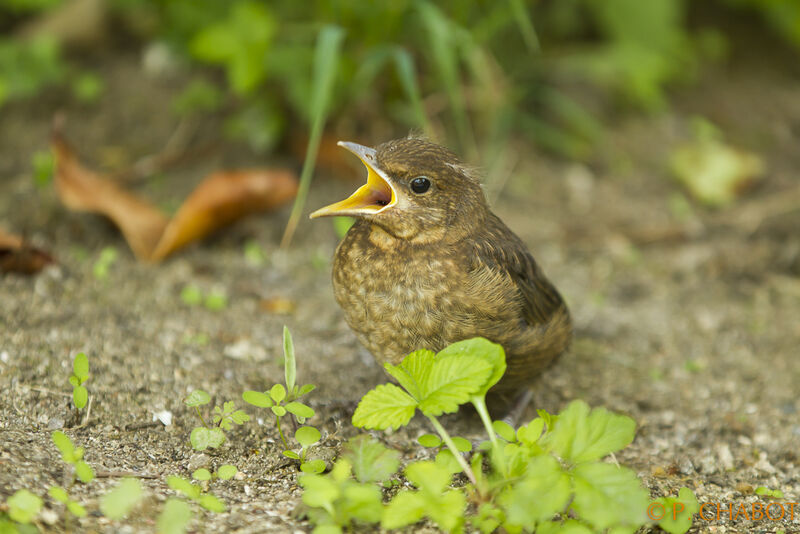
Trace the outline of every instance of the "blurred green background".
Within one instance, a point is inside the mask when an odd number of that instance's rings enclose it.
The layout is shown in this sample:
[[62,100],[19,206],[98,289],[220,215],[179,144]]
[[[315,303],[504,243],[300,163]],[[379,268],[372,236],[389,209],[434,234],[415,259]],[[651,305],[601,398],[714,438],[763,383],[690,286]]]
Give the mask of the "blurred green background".
[[[294,132],[308,132],[307,125],[321,115],[367,137],[378,132],[403,133],[415,128],[451,146],[469,159],[490,167],[501,156],[509,136],[518,136],[565,158],[588,158],[610,110],[650,113],[669,108],[671,87],[692,82],[706,63],[725,61],[738,26],[758,25],[788,48],[800,48],[800,0],[538,0],[448,1],[402,0],[383,2],[360,0],[273,1],[235,0],[0,0],[0,108],[53,90],[89,105],[103,95],[104,74],[92,68],[97,54],[141,50],[146,68],[188,72],[186,86],[168,107],[177,116],[222,112],[225,118],[224,135],[264,154],[275,150]],[[314,72],[315,49],[327,30],[324,62],[333,67],[328,73]]]

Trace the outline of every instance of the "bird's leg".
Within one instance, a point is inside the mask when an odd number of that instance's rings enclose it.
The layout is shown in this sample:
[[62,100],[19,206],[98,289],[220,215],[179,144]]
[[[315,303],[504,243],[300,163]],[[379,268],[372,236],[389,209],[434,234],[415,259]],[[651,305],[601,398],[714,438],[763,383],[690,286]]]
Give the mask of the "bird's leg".
[[518,394],[511,409],[508,413],[502,420],[514,428],[516,428],[520,418],[521,418],[531,401],[533,394],[531,387],[527,387]]

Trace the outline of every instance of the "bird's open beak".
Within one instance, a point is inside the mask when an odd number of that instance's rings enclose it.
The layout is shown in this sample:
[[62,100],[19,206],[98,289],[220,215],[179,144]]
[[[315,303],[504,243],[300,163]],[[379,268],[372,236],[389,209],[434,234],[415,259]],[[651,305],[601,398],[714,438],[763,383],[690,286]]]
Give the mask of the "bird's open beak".
[[327,216],[357,216],[369,214],[376,214],[396,204],[397,196],[391,182],[383,171],[376,167],[375,156],[375,150],[355,143],[339,141],[338,145],[348,150],[360,158],[368,170],[367,183],[359,188],[348,198],[317,210],[311,214],[309,218],[315,218]]

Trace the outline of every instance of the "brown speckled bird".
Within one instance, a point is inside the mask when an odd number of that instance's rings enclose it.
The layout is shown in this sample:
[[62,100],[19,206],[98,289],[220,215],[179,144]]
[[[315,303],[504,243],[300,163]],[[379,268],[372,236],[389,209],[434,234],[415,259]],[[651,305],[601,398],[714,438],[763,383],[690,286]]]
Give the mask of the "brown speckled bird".
[[567,348],[571,337],[571,320],[566,306],[555,287],[549,282],[521,240],[490,210],[477,177],[450,150],[422,139],[408,138],[386,142],[375,149],[348,142],[338,143],[359,157],[368,169],[367,183],[346,199],[315,211],[310,217],[349,216],[358,218],[335,252],[332,277],[335,297],[360,341],[379,362],[399,363],[406,354],[422,348],[438,351],[456,341],[481,336],[502,345],[507,353],[507,372],[491,392],[512,393],[523,389],[537,373]]

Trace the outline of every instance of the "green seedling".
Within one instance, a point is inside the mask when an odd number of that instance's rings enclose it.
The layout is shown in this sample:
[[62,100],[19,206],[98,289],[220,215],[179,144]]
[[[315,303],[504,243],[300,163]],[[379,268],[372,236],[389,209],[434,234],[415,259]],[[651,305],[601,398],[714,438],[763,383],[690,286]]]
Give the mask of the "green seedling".
[[141,483],[137,480],[133,478],[124,478],[117,487],[107,493],[101,498],[100,505],[101,512],[107,517],[111,519],[121,519],[127,516],[132,509],[138,504],[142,497],[142,490]]
[[[43,505],[42,499],[25,488],[17,491],[7,499],[6,504],[8,508],[7,513],[10,520],[23,525],[27,525],[33,522],[40,512]],[[4,526],[2,517],[0,515],[0,526]],[[14,532],[14,526],[12,523],[10,531]]]
[[270,409],[275,418],[277,430],[285,449],[284,454],[291,451],[283,430],[281,422],[283,417],[291,413],[301,425],[309,418],[313,417],[315,413],[313,409],[297,400],[314,389],[315,385],[307,384],[299,387],[296,383],[296,361],[293,343],[290,331],[284,325],[283,334],[284,364],[285,384],[275,384],[268,391],[262,392],[250,390],[243,393],[243,399],[248,403],[257,407]]
[[97,101],[100,97],[105,89],[105,84],[102,78],[95,74],[86,72],[79,75],[72,82],[71,87],[73,96],[80,102],[89,104]]
[[204,492],[200,485],[194,484],[188,480],[178,476],[173,475],[167,477],[167,483],[169,488],[174,490],[183,495],[191,501],[196,503],[206,510],[216,513],[221,513],[226,511],[226,506],[224,502],[211,493]]
[[244,247],[244,255],[248,264],[257,267],[263,266],[266,261],[266,254],[257,241],[249,240]]
[[192,518],[192,513],[191,506],[186,502],[178,498],[172,497],[166,501],[157,521],[157,531],[161,534],[183,534]]
[[199,408],[211,402],[211,396],[203,390],[195,390],[183,401],[187,406],[194,409],[203,426],[194,428],[189,436],[193,449],[201,451],[210,448],[217,448],[223,444],[226,438],[224,431],[230,431],[233,424],[241,425],[251,419],[244,411],[236,409],[233,401],[224,402],[222,407],[216,405],[213,411],[212,426],[208,425]]
[[102,250],[98,258],[93,265],[93,274],[95,278],[102,281],[107,280],[111,269],[118,256],[118,251],[113,247],[104,247]]
[[69,378],[69,382],[73,387],[73,403],[78,410],[82,410],[86,405],[88,401],[88,390],[82,385],[89,379],[89,366],[88,359],[85,353],[81,352],[75,356],[73,363],[73,372]]
[[192,477],[194,479],[202,482],[207,481],[212,481],[217,479],[222,480],[228,480],[234,477],[238,471],[236,466],[230,464],[226,464],[219,467],[216,472],[213,473],[207,469],[203,468],[198,469],[193,472]]
[[755,494],[761,496],[765,496],[769,498],[776,499],[783,499],[785,494],[780,490],[773,490],[763,486],[759,486],[755,491]]
[[694,493],[688,487],[681,488],[677,497],[663,497],[653,502],[659,503],[657,508],[659,512],[664,512],[662,517],[658,522],[658,526],[665,531],[671,534],[683,534],[688,531],[692,524],[692,516],[700,511],[700,506]]
[[209,310],[214,311],[219,311],[226,308],[228,303],[227,297],[223,294],[218,292],[212,292],[204,295],[199,287],[189,284],[181,290],[180,297],[183,302],[188,306],[197,306],[202,305]]
[[64,433],[60,431],[54,431],[51,435],[52,440],[61,453],[63,462],[73,466],[75,475],[80,482],[89,483],[95,476],[93,469],[83,460],[84,451],[84,447],[75,447],[69,437]]
[[293,450],[284,450],[282,455],[300,461],[300,467],[303,472],[308,473],[320,473],[324,471],[326,466],[324,461],[320,459],[308,459],[308,450],[321,440],[321,433],[316,428],[309,426],[301,426],[295,433],[295,439],[301,446],[299,453]]
[[51,486],[48,490],[48,494],[55,500],[64,504],[68,512],[75,517],[84,517],[87,513],[86,509],[79,503],[71,498],[66,490],[59,486]]

